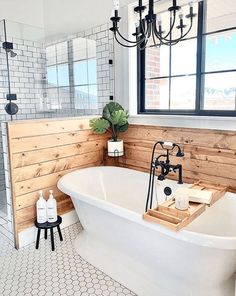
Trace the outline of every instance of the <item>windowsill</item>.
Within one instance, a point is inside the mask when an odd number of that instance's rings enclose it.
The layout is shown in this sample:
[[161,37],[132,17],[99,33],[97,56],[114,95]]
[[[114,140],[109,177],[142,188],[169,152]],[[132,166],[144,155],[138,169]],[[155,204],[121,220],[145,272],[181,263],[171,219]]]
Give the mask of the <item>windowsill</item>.
[[131,115],[129,121],[131,124],[148,125],[161,126],[172,127],[195,128],[207,129],[228,130],[236,131],[236,117],[222,117],[208,116],[204,116],[198,117],[200,116],[172,115]]

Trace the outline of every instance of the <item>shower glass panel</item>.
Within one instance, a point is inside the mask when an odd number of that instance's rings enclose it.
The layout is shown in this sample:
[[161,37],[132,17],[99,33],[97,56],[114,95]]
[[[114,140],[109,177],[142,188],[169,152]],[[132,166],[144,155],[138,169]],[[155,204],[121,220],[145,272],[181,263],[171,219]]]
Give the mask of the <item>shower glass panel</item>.
[[[6,55],[5,50],[3,50],[1,45],[0,52],[0,88],[1,93],[0,100],[0,117],[2,121],[5,117],[5,112],[4,108],[5,98],[3,94],[8,92],[8,76],[6,59]],[[2,146],[1,144],[0,171],[0,227],[7,227],[7,201],[5,191],[5,182],[3,166],[3,157]],[[0,23],[0,32],[1,44],[7,40],[5,40],[4,27],[4,23],[2,20]],[[1,134],[0,136],[0,143],[1,141]]]

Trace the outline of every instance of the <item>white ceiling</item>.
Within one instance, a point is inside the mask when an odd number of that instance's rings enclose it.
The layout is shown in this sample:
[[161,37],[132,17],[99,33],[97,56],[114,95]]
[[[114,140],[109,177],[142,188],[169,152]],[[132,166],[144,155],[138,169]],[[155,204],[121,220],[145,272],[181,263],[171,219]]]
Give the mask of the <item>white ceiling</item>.
[[[0,0],[0,19],[5,19],[38,27],[43,27],[47,36],[60,35],[68,34],[78,32],[108,22],[113,8],[113,0]],[[122,7],[137,0],[120,0],[120,6]]]
[[[84,30],[108,22],[113,8],[113,0],[0,0],[0,19],[6,18],[5,19],[40,27],[44,27],[47,36],[62,35],[66,35]],[[217,5],[212,5],[212,10],[208,13],[217,17],[220,13],[227,14],[227,9],[236,10],[236,0],[224,0],[224,5],[219,5],[222,0],[206,0],[213,4],[216,3]],[[138,3],[138,0],[120,0],[120,7],[125,6],[130,3]],[[170,3],[170,0],[155,0],[158,2],[165,2]],[[185,2],[190,0],[178,0],[178,3]],[[221,6],[221,10],[217,9]]]
[[13,21],[32,25],[32,26],[43,27],[44,23],[43,8],[43,0],[0,0],[0,20],[5,19]]
[[[109,22],[113,6],[113,0],[59,0],[44,0],[44,23],[47,35],[51,35],[56,34],[59,32],[63,34],[73,33],[93,27],[102,24]],[[137,0],[120,0],[120,5],[121,7],[133,2]]]

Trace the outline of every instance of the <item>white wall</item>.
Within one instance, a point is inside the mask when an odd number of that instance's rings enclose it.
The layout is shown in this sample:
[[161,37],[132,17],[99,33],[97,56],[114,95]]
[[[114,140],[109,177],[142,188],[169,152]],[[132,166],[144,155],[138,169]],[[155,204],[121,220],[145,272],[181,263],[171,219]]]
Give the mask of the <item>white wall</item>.
[[27,24],[38,27],[43,27],[44,23],[43,8],[43,0],[0,0],[0,20],[5,19],[13,21]]

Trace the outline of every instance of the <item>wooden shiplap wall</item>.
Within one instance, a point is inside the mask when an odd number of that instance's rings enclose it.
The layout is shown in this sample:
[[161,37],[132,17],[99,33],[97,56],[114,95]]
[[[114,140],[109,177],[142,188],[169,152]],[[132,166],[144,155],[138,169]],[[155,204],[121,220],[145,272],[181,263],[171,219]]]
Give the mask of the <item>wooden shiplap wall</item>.
[[[103,165],[104,151],[108,135],[96,135],[89,129],[89,119],[74,118],[76,119],[36,120],[7,122],[11,177],[14,224],[16,244],[19,232],[33,225],[36,215],[35,204],[38,198],[38,190],[43,189],[46,194],[52,188],[58,203],[58,210],[61,215],[73,209],[70,198],[57,189],[56,184],[60,177],[67,173],[83,167]],[[236,131],[225,131],[168,127],[145,126],[139,125],[130,125],[128,131],[120,135],[125,141],[126,166],[138,170],[145,171],[149,170],[152,147],[157,140],[171,141],[179,144],[184,147],[185,155],[184,159],[173,156],[170,160],[174,163],[182,162],[184,181],[190,183],[199,180],[209,181],[223,185],[229,186],[230,191],[236,192]],[[174,174],[170,174],[172,180],[178,177]]]
[[103,161],[103,152],[106,145],[107,135],[96,135],[92,133],[89,127],[89,119],[78,119],[53,120],[42,120],[7,122],[11,180],[13,208],[14,224],[16,247],[18,243],[18,233],[23,230],[33,225],[36,215],[36,209],[35,205],[38,198],[38,191],[42,188],[47,197],[49,189],[53,189],[56,198],[58,202],[58,210],[59,214],[63,214],[73,209],[73,205],[70,198],[58,190],[56,184],[60,177],[67,173],[82,167],[95,166],[101,165]]
[[[137,125],[131,125],[128,130],[123,136],[125,144],[126,160],[127,167],[128,167],[138,170],[149,171],[152,147],[156,141],[161,140],[175,142],[184,147],[185,155],[184,159],[173,156],[171,160],[174,164],[178,163],[182,163],[183,167],[183,176],[185,182],[191,183],[200,179],[206,181],[217,183],[228,186],[230,191],[236,192],[236,131],[230,131],[184,128],[147,126]],[[169,176],[173,179],[177,178],[176,174],[172,174]]]

